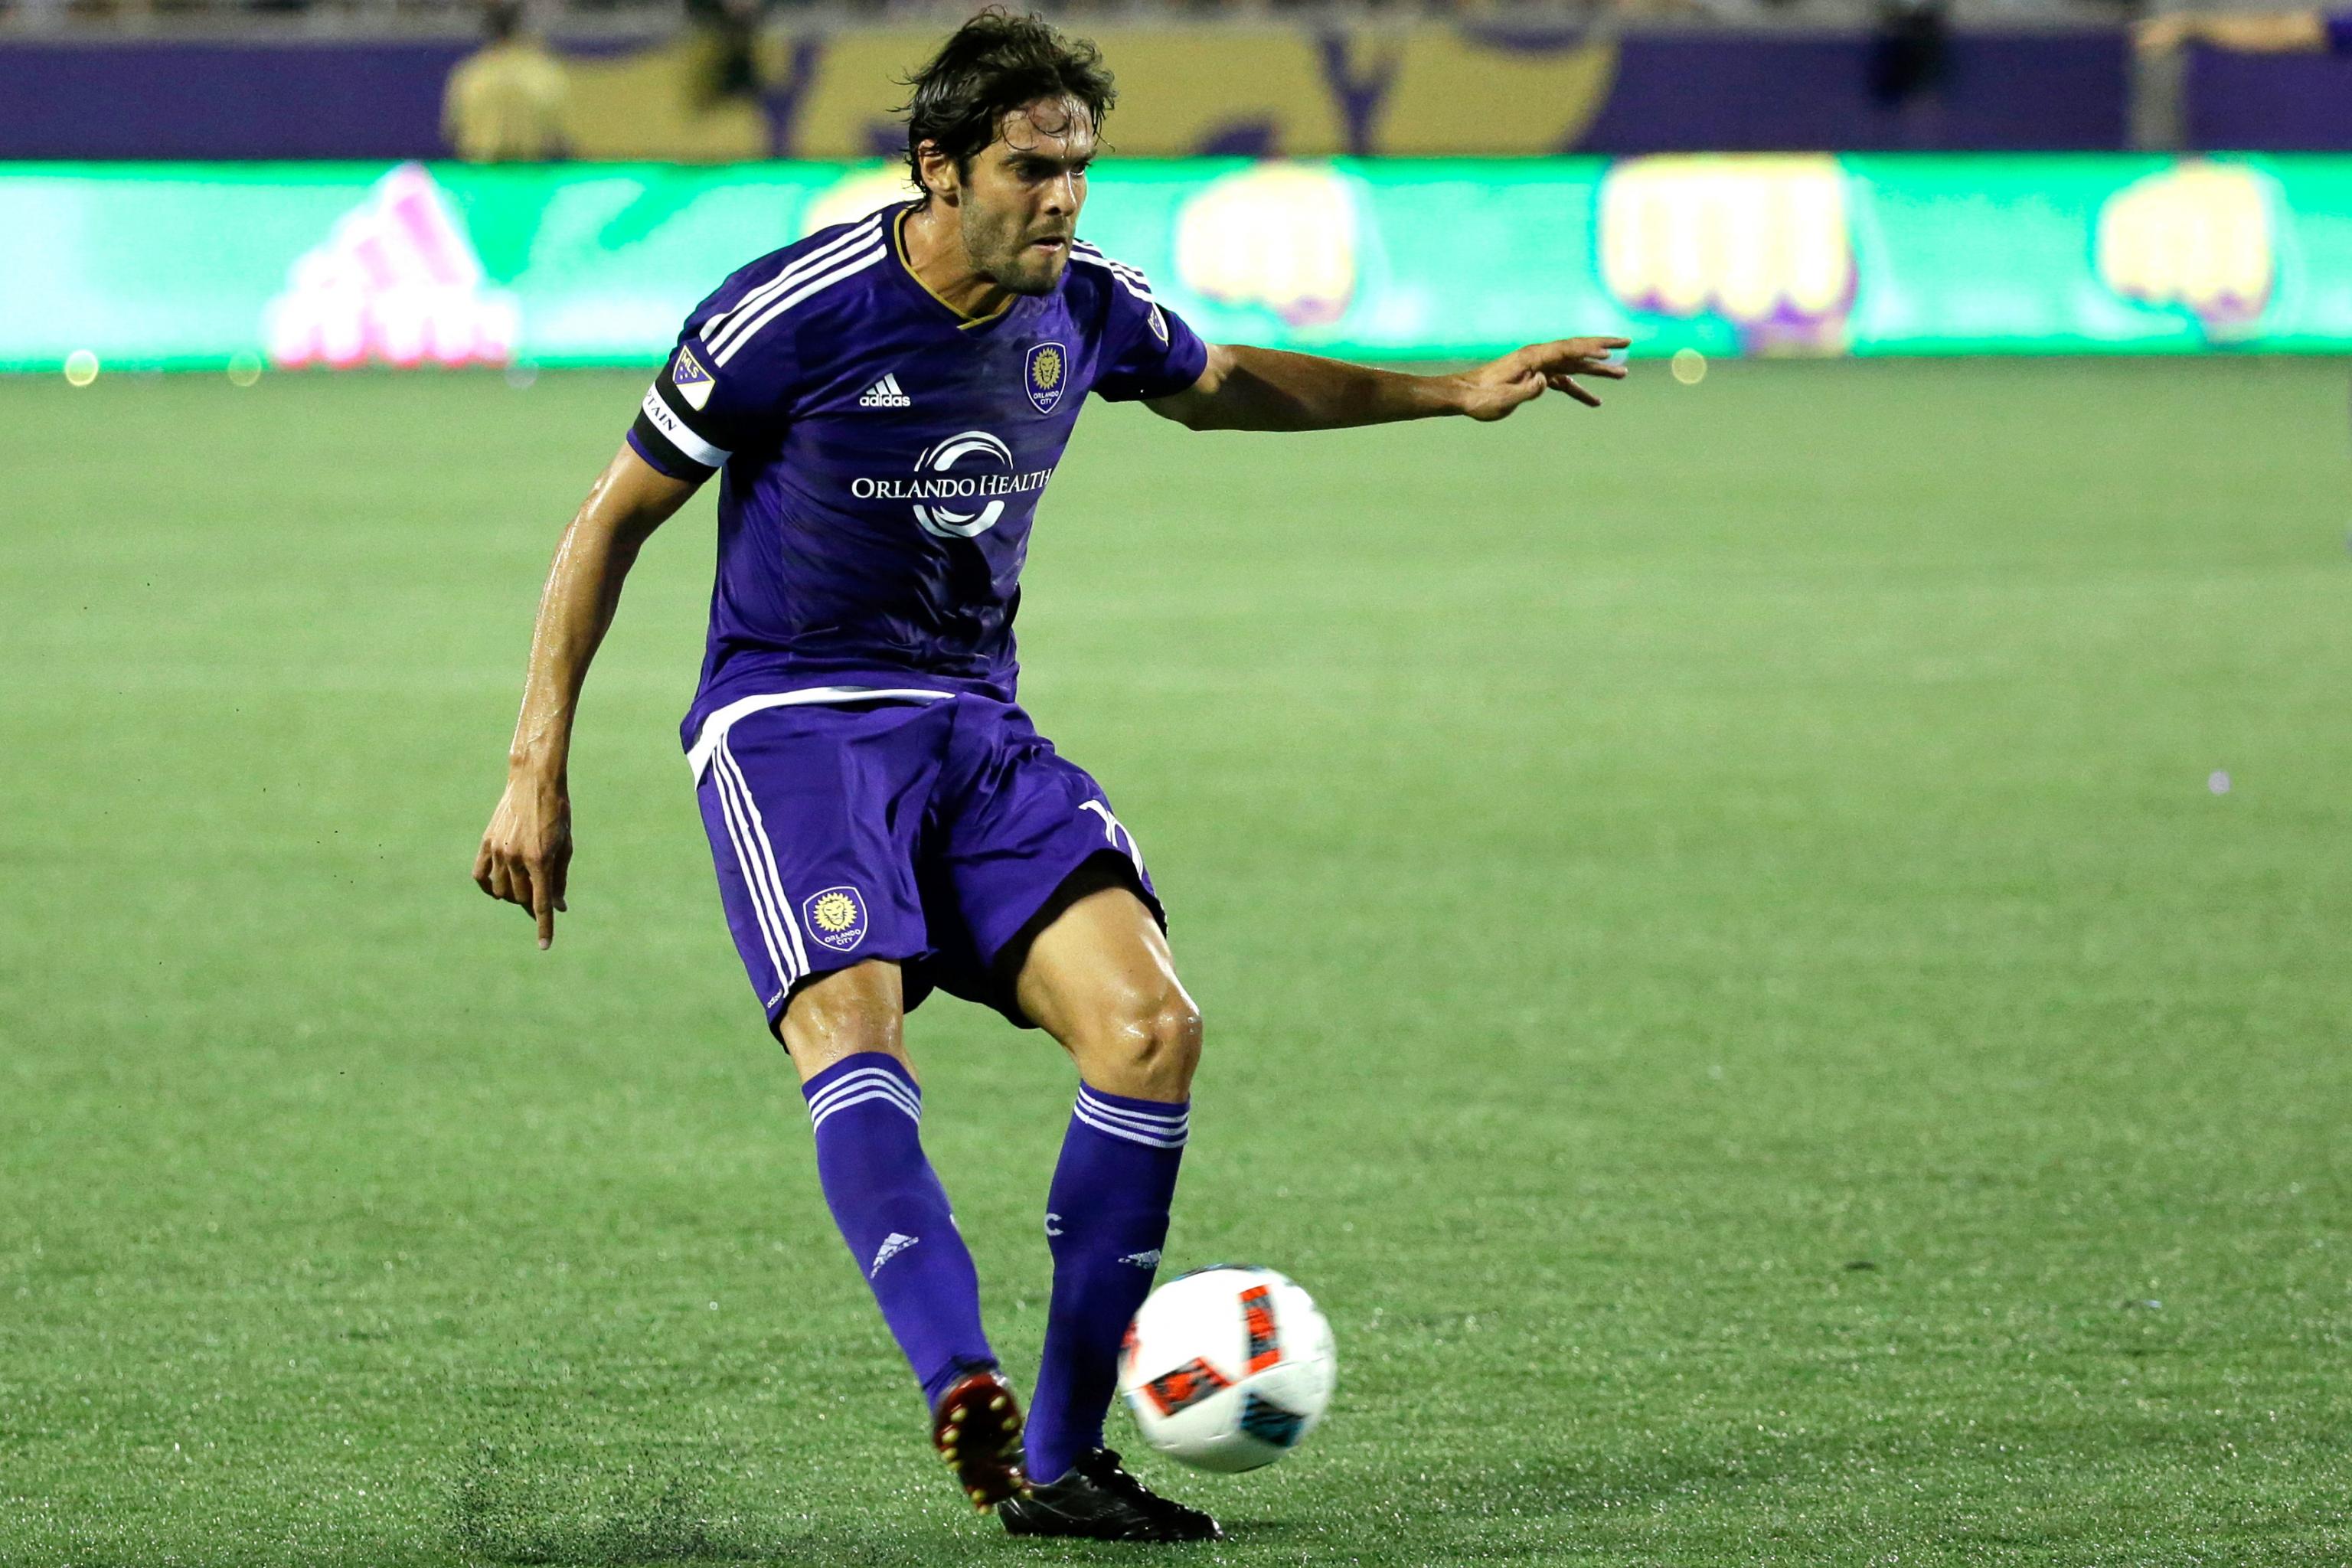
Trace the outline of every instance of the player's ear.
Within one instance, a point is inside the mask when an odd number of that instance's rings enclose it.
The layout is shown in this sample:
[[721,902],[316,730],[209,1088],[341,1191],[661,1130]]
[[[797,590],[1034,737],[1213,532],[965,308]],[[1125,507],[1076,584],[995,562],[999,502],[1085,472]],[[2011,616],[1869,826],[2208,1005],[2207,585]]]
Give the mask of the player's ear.
[[936,142],[927,139],[918,145],[917,153],[922,185],[926,194],[941,199],[949,205],[953,205],[960,193],[959,172],[954,159],[942,151]]

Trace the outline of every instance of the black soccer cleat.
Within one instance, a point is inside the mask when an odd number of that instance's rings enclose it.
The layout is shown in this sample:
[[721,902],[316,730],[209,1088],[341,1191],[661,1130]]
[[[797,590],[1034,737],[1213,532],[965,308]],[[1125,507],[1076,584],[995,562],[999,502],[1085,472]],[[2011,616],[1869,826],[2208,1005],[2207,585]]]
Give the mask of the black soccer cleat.
[[949,1388],[934,1414],[933,1444],[955,1472],[958,1486],[981,1512],[1019,1497],[1028,1489],[1021,1467],[1023,1417],[1009,1384],[995,1369],[989,1368],[971,1372]]
[[1005,1501],[998,1510],[1011,1535],[1066,1537],[1119,1542],[1171,1542],[1224,1540],[1223,1532],[1212,1516],[1156,1495],[1124,1470],[1118,1453],[1099,1447],[1079,1458],[1066,1476]]

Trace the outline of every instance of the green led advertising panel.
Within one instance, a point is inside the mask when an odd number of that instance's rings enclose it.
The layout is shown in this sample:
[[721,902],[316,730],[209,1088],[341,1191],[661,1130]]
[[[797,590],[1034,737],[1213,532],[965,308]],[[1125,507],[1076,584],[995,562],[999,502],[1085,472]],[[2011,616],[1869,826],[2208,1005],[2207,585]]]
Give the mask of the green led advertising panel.
[[[1627,334],[1648,352],[1819,354],[2352,350],[2352,157],[1673,155],[1634,159],[1130,162],[1102,166],[1081,228],[1091,240],[1150,273],[1160,295],[1213,337],[1391,359],[1490,354],[1530,339],[1576,332]],[[110,368],[212,368],[251,358],[283,367],[649,363],[662,353],[689,307],[739,265],[900,195],[898,171],[883,164],[560,165],[501,168],[409,164],[0,164],[0,368],[54,371],[76,355]]]

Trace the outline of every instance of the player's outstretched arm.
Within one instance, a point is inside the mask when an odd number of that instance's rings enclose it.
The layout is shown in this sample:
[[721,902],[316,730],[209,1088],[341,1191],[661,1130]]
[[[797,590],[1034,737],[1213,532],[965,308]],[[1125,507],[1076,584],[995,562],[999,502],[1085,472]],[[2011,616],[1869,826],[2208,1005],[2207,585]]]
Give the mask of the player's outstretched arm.
[[1530,345],[1465,373],[1429,376],[1388,371],[1321,357],[1243,345],[1211,344],[1206,368],[1191,388],[1148,403],[1154,411],[1194,429],[1297,431],[1346,427],[1447,415],[1462,415],[1484,421],[1497,420],[1549,389],[1596,407],[1601,400],[1576,378],[1622,379],[1626,367],[1608,357],[1629,345],[1624,338],[1586,337]]
[[474,879],[488,896],[517,904],[534,914],[541,950],[551,945],[555,912],[562,910],[572,847],[568,795],[568,752],[578,700],[590,663],[615,612],[624,582],[644,542],[692,495],[697,484],[661,474],[625,444],[592,489],[558,544],[538,611],[520,713],[509,752],[508,780],[474,862]]

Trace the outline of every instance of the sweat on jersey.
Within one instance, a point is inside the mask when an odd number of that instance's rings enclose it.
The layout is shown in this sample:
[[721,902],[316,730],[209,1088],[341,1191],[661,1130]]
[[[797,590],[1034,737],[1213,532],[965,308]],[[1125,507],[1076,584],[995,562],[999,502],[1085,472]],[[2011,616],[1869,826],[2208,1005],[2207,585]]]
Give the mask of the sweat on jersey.
[[1031,523],[1088,391],[1115,401],[1160,397],[1192,385],[1206,365],[1207,347],[1181,319],[1157,303],[1142,273],[1078,241],[1055,289],[1015,298],[993,317],[970,320],[929,290],[905,264],[900,232],[912,202],[823,230],[738,270],[694,310],[627,437],[635,452],[662,473],[694,481],[721,471],[716,578],[700,686],[681,731],[690,747],[707,714],[748,697],[819,687],[921,688],[1014,700],[1017,665],[1013,630]]

